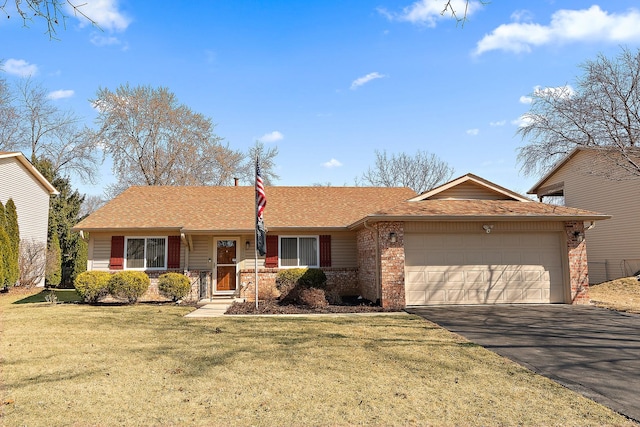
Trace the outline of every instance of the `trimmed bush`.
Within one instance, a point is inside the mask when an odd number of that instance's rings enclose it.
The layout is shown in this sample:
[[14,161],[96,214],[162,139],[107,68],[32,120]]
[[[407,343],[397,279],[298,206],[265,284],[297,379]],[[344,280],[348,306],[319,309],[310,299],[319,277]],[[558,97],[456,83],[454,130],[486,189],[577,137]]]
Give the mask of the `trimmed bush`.
[[300,278],[304,275],[307,269],[303,268],[294,268],[290,269],[282,269],[277,273],[276,282],[276,287],[280,293],[280,299],[284,301],[287,300],[295,300],[294,295],[296,292],[291,293],[299,283]]
[[325,289],[327,280],[325,273],[322,270],[313,268],[294,268],[280,270],[276,278],[276,286],[280,294],[280,300],[286,302],[304,303],[301,299],[301,292],[308,288]]
[[313,309],[326,308],[329,304],[326,298],[324,289],[314,288],[307,288],[300,291],[299,296],[300,302],[305,305]]
[[146,292],[150,285],[150,279],[143,271],[123,271],[111,275],[109,282],[109,293],[115,297],[125,299],[131,304],[136,303],[141,296]]
[[158,287],[159,293],[163,296],[171,299],[175,302],[185,297],[191,291],[191,282],[187,276],[179,273],[169,272],[159,276],[158,281]]
[[322,289],[326,289],[327,277],[323,270],[314,268],[309,268],[311,269],[307,269],[299,280],[299,282],[302,286],[307,287]]
[[111,274],[105,271],[87,271],[78,275],[74,281],[74,286],[77,292],[85,303],[95,303],[105,296],[109,293],[109,281]]

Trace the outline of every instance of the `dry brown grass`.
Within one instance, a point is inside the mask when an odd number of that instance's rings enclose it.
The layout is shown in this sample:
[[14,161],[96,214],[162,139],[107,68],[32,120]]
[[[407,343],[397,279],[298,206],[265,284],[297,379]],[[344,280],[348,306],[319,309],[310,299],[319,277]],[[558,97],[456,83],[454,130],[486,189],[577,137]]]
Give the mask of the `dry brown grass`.
[[591,286],[589,290],[591,301],[594,305],[615,310],[636,313],[640,313],[640,281],[635,277],[623,278]]
[[1,296],[0,301],[1,413],[0,424],[8,426],[113,425],[141,426],[210,425],[304,426],[309,425],[536,425],[565,425],[572,426],[632,425],[626,419],[589,400],[418,317],[405,315],[286,317],[228,317],[197,319],[183,318],[192,308],[170,305],[102,306],[36,303],[10,304],[20,297]]

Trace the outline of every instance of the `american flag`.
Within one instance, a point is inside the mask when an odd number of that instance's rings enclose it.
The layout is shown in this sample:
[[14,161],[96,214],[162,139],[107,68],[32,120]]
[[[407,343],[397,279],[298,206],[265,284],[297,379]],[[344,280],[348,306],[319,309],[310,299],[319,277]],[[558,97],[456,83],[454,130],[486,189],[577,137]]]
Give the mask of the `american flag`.
[[266,232],[263,215],[267,200],[264,187],[264,183],[261,174],[260,166],[258,157],[256,157],[256,176],[255,180],[256,202],[256,249],[262,257],[266,254]]
[[266,197],[263,180],[261,176],[261,171],[258,157],[256,160],[256,177],[255,181],[256,191],[256,200],[257,218],[263,218],[263,215],[267,200],[266,201]]

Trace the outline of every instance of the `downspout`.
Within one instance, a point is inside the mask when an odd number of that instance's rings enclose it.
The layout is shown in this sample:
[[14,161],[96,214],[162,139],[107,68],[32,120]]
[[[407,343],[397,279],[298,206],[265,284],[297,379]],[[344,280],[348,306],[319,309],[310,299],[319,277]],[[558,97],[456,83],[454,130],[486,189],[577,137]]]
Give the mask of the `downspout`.
[[379,234],[377,228],[372,227],[367,224],[367,220],[363,222],[364,228],[375,234],[375,284],[376,294],[377,300],[381,302],[381,283],[380,275],[381,277],[380,268],[379,242]]

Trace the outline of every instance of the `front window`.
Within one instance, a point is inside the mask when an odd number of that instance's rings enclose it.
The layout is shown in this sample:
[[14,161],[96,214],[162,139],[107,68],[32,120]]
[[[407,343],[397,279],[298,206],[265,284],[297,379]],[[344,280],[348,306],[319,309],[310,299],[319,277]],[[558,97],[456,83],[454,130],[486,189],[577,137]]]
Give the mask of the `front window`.
[[291,237],[280,237],[280,267],[318,267],[318,236]]
[[167,238],[127,238],[125,247],[126,249],[126,269],[166,269],[167,245]]

